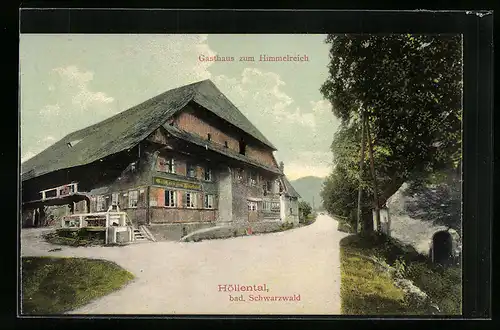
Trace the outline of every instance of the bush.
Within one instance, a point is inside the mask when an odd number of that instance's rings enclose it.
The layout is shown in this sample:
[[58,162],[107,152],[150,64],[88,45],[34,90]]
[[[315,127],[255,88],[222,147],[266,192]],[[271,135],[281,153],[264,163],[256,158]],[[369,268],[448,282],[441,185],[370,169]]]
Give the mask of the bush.
[[338,221],[338,226],[337,230],[342,232],[349,233],[356,233],[356,229],[347,221],[341,220]]
[[294,224],[290,222],[284,222],[286,223],[282,223],[280,227],[280,230],[277,231],[282,231],[292,229],[294,226]]
[[55,232],[44,235],[45,240],[46,240],[50,243],[58,245],[78,246],[95,245],[103,244],[105,239],[105,231],[93,231],[92,228],[80,228],[76,230],[67,228],[59,228]]

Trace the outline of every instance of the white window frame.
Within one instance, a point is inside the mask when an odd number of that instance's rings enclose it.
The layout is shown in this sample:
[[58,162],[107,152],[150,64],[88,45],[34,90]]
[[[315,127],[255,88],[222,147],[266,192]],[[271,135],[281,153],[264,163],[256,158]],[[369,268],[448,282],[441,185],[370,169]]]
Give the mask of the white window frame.
[[168,163],[168,172],[174,174],[176,173],[175,161],[174,158],[169,158]]
[[[42,196],[42,200],[44,200],[48,198],[57,198],[61,196],[60,192],[62,188],[69,187],[70,192],[67,194],[69,195],[73,194],[77,192],[78,192],[78,183],[74,182],[68,184],[48,189],[40,191],[40,192]],[[46,193],[50,191],[55,191],[55,196],[48,197],[47,198]]]
[[278,202],[272,202],[271,205],[271,211],[276,212],[280,212],[281,206],[280,208],[280,203]]
[[250,172],[249,176],[248,177],[248,182],[250,186],[256,186],[258,182],[257,179],[257,174],[253,172]]
[[214,207],[214,195],[212,194],[206,194],[204,200],[204,207],[207,209],[213,209]]
[[118,205],[118,203],[119,193],[113,193],[112,196],[112,200],[111,205]]
[[[177,192],[178,191],[165,189],[164,191],[165,197],[164,206],[167,207],[176,207],[177,205]],[[167,194],[168,192],[169,199],[169,203],[167,204]]]
[[175,162],[174,158],[170,157],[163,157],[159,156],[160,161],[162,158],[165,162],[165,166],[166,168],[164,172],[166,173],[170,173],[174,174],[176,173]]
[[253,201],[249,201],[247,202],[248,208],[248,210],[251,211],[256,211],[258,210],[257,203],[258,202]]
[[[197,166],[192,164],[190,164],[188,163],[186,167],[186,175],[187,177],[196,178],[197,174]],[[190,175],[190,169],[193,169],[193,175]]]
[[[132,190],[128,192],[128,207],[131,208],[137,208],[138,204],[139,197],[139,193],[138,190]],[[135,206],[134,203],[134,199],[135,201]],[[135,198],[133,197],[134,195],[135,197]]]
[[[196,208],[197,206],[197,193],[193,192],[185,192],[184,196],[186,205],[186,208]],[[189,204],[188,201],[188,195],[189,197]]]
[[[208,167],[205,167],[204,178],[205,181],[211,182],[213,178],[212,173],[212,169]],[[208,175],[208,180],[207,177],[207,173]]]
[[100,195],[96,196],[96,209],[98,212],[101,211],[106,211],[106,199],[104,195]]

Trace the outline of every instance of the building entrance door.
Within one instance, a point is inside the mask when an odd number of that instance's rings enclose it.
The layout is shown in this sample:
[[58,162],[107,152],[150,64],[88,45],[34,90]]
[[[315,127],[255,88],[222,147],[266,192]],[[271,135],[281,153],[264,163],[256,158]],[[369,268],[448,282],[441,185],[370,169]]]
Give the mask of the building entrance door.
[[248,218],[249,222],[254,222],[258,220],[258,215],[257,202],[253,201],[248,201]]

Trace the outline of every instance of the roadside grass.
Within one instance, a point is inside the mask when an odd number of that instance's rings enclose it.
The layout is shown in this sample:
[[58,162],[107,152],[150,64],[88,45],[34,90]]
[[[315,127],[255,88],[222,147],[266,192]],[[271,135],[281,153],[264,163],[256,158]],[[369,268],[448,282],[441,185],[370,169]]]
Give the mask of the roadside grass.
[[375,257],[383,260],[393,267],[397,265],[404,277],[412,281],[418,287],[428,295],[432,302],[440,308],[439,315],[461,315],[461,270],[459,266],[444,267],[432,264],[427,258],[408,246],[402,246],[393,239],[383,235],[353,235],[343,238],[340,243],[341,255],[341,283],[342,313],[353,315],[430,315],[431,313],[427,306],[416,305],[409,302],[405,297],[404,291],[395,285],[390,274],[379,270],[370,257]]
[[134,275],[112,262],[98,259],[74,258],[34,257],[22,257],[22,293],[21,310],[24,315],[61,314],[86,304],[95,299],[110,293],[122,287],[135,277]]
[[361,248],[351,245],[354,236],[350,236],[341,240],[341,255],[341,313],[347,315],[389,315],[406,314],[410,312],[404,302],[404,292],[399,288],[395,286],[389,274],[381,273],[377,270],[373,262],[367,258],[367,252]]

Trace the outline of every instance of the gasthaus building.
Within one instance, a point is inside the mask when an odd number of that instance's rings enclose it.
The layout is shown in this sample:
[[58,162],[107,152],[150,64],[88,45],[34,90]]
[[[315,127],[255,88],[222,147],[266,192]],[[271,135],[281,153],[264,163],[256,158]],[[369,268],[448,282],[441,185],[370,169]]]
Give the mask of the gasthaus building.
[[177,239],[195,230],[216,225],[265,221],[298,222],[297,194],[283,174],[283,164],[278,165],[273,154],[276,148],[218,89],[211,80],[205,80],[168,91],[103,121],[68,135],[21,165],[22,227],[57,225],[64,216],[107,211],[114,208],[126,213],[128,220],[136,228],[145,226],[156,239]]

